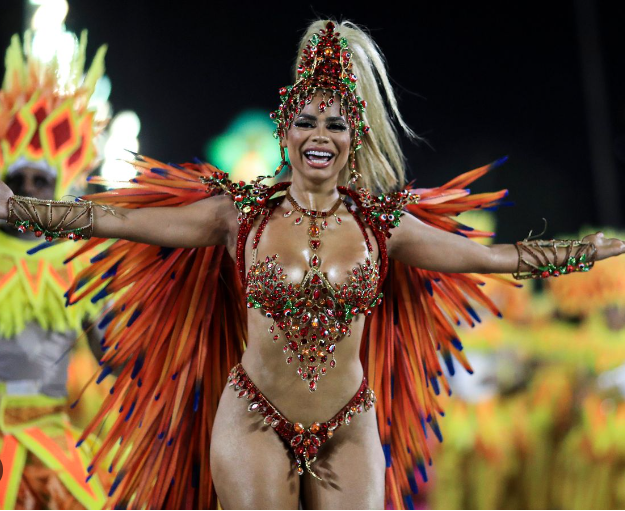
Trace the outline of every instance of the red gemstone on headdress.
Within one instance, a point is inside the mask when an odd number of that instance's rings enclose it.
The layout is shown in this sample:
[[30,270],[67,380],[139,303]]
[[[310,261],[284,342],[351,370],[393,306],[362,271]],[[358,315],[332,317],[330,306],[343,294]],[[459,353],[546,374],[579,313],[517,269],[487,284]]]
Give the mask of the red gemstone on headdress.
[[286,87],[283,87],[279,89],[279,93],[282,97],[283,96],[287,94],[287,90]]
[[353,83],[354,83],[358,80],[357,79],[356,75],[352,73],[352,74],[349,75],[349,80]]
[[320,112],[324,112],[326,108],[326,104],[325,101],[322,101],[319,105],[319,110]]
[[297,70],[298,74],[303,74],[305,71],[305,69],[303,65],[299,65]]
[[275,112],[271,112],[269,115],[269,116],[272,120],[276,119],[277,115]]

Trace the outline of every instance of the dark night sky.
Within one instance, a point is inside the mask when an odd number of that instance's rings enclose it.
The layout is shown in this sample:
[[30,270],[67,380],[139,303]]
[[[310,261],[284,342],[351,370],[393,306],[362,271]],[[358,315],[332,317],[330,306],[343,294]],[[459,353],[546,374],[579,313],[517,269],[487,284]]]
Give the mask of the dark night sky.
[[[274,109],[278,102],[277,88],[290,82],[290,71],[300,34],[310,20],[326,14],[348,19],[367,26],[387,57],[391,76],[398,87],[401,111],[413,129],[428,139],[429,145],[404,144],[412,177],[416,177],[418,186],[434,186],[460,173],[508,154],[510,161],[473,188],[477,192],[507,187],[516,206],[498,212],[500,241],[511,242],[542,226],[542,217],[548,218],[551,234],[576,231],[582,224],[598,224],[597,201],[594,195],[574,2],[482,3],[421,2],[409,9],[366,9],[361,1],[339,9],[336,2],[295,3],[254,3],[231,2],[229,6],[190,8],[191,2],[167,2],[134,0],[97,2],[71,1],[67,27],[75,31],[90,29],[89,57],[101,43],[108,43],[107,72],[114,84],[110,100],[116,110],[134,109],[142,120],[141,152],[169,161],[182,161],[201,154],[206,140],[224,130],[235,115],[248,108]],[[606,72],[611,155],[620,174],[625,166],[625,88],[623,15],[616,3],[600,2],[598,8],[601,50]],[[12,0],[3,10],[0,22],[0,46],[7,47],[11,33],[22,30],[22,2]],[[623,219],[613,218],[612,225],[622,227]]]

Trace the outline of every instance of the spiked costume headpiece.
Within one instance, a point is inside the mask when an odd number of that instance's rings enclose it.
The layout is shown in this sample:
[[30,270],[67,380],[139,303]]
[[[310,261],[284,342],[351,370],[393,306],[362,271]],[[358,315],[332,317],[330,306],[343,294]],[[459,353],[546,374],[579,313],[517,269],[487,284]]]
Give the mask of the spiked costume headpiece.
[[89,70],[85,73],[85,53],[87,41],[86,30],[77,42],[70,66],[71,72],[67,81],[61,81],[58,62],[42,63],[32,53],[32,35],[26,32],[23,47],[17,34],[13,36],[5,57],[6,67],[3,85],[0,91],[0,178],[4,179],[9,169],[20,163],[47,164],[55,173],[57,178],[55,198],[60,199],[85,172],[91,169],[95,158],[94,137],[101,128],[95,120],[95,111],[88,108],[89,100],[94,92],[96,83],[104,73],[105,46],[100,47]]
[[[357,84],[357,77],[352,71],[352,55],[347,39],[336,32],[334,23],[328,22],[325,28],[312,35],[308,43],[302,52],[297,70],[299,78],[294,85],[283,87],[279,90],[281,101],[280,107],[269,115],[277,125],[275,133],[276,138],[283,138],[295,118],[307,104],[311,103],[315,94],[320,91],[323,95],[318,110],[323,113],[326,108],[332,106],[337,96],[340,103],[340,113],[344,115],[353,134],[350,158],[350,165],[353,181],[358,178],[355,168],[355,151],[362,146],[362,139],[369,129],[364,120],[366,102],[356,94]],[[282,149],[282,163],[275,173],[279,173],[286,164],[287,166],[283,147]]]

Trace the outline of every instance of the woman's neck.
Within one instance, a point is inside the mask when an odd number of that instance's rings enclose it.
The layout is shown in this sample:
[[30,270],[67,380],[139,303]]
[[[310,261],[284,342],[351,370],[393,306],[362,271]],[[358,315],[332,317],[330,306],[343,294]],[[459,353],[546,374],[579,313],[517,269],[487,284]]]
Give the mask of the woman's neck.
[[340,196],[337,187],[336,181],[325,181],[321,183],[313,183],[294,175],[290,190],[291,195],[301,208],[319,211],[329,210]]

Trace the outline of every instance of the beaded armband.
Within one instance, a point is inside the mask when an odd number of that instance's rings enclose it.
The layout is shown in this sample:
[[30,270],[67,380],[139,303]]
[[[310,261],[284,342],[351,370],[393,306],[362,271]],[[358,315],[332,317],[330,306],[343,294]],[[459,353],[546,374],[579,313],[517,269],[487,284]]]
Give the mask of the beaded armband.
[[209,193],[216,191],[221,191],[232,197],[234,205],[238,211],[238,220],[239,224],[252,221],[258,214],[266,214],[268,211],[267,206],[268,200],[272,189],[261,181],[267,177],[261,176],[248,183],[244,181],[234,182],[230,180],[227,173],[218,171],[207,177],[201,177],[200,179],[203,184],[207,185],[206,192]]
[[[547,278],[553,276],[555,277],[576,272],[588,272],[594,265],[596,254],[596,248],[594,244],[575,240],[535,240],[518,242],[516,246],[519,258],[517,270],[512,276],[518,280]],[[531,269],[522,272],[521,267],[522,262]],[[558,251],[565,248],[565,254],[559,256]]]
[[14,225],[21,234],[30,229],[37,237],[44,236],[48,242],[58,238],[66,238],[72,240],[89,239],[93,232],[93,203],[89,201],[63,201],[43,200],[27,197],[13,196],[8,199],[8,214],[7,223]]
[[398,226],[405,207],[410,204],[417,204],[420,196],[405,190],[372,196],[369,190],[361,187],[358,192],[361,209],[368,223],[374,228],[385,233],[386,237],[390,238],[391,235],[390,230]]

